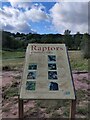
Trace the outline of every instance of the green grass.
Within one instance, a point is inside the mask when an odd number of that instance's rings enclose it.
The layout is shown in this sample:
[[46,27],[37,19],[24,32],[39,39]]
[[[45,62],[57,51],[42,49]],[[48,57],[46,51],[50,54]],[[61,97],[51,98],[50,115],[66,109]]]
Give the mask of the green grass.
[[4,99],[9,99],[7,98],[13,97],[18,95],[18,88],[16,87],[12,87],[8,88],[4,93],[4,97],[5,95]]
[[[7,66],[9,66],[11,69],[12,70],[16,68],[21,68],[24,64],[25,52],[19,52],[15,51],[17,52],[6,51],[2,51],[2,67]],[[1,50],[0,53],[1,55]]]
[[69,51],[69,56],[72,70],[76,70],[83,71],[83,70],[88,71],[88,59],[84,59],[82,55],[81,51]]
[[83,100],[87,100],[87,95],[88,95],[87,91],[79,89],[79,90],[76,91],[77,100],[79,101]]
[[11,66],[18,67],[23,65],[24,63],[24,58],[18,58],[16,59],[6,59],[2,60],[2,66],[8,66],[6,65]]
[[43,100],[38,100],[36,101],[37,105],[36,103],[37,107],[46,108],[46,112],[47,114],[57,110],[61,107],[66,106],[68,106],[70,101],[68,100],[47,100],[41,101]]
[[81,108],[77,108],[77,113],[79,114],[88,115],[88,108],[86,107],[82,108],[81,106]]
[[60,118],[61,116],[59,113],[55,112],[54,113],[53,112],[51,116],[52,120],[54,118]]
[[24,58],[25,56],[25,52],[16,52],[6,51],[2,51],[2,59],[11,59],[20,58]]

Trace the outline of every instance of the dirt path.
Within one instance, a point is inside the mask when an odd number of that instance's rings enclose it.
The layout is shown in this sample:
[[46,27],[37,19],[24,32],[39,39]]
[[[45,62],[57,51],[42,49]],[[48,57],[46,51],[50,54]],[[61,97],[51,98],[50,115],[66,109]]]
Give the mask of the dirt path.
[[[2,81],[3,93],[4,95],[6,89],[7,91],[10,87],[14,88],[12,87],[17,87],[18,89],[21,78],[22,72],[20,71],[6,71],[5,73],[5,70],[2,74]],[[17,118],[18,116],[18,100],[17,96],[13,97],[7,98],[4,96],[5,98],[3,99],[2,110],[3,108],[2,116],[5,118]],[[75,85],[75,89],[77,90],[81,89],[79,90],[87,90],[89,88],[88,83],[88,75],[90,74],[86,73],[83,73],[79,74],[75,72],[73,72],[73,76]],[[31,108],[32,112],[31,116],[34,116],[34,113],[36,116],[37,112],[36,114],[35,109],[33,113],[33,108],[34,108],[36,103],[35,102],[34,100],[30,101],[26,101],[24,106],[25,108],[25,112],[29,111]],[[39,109],[39,117],[42,116],[46,117],[45,116],[45,111],[44,113],[43,109]]]
[[[90,73],[83,73],[73,72],[73,77],[75,85],[76,90],[79,89],[88,89],[88,83],[87,85],[89,74]],[[22,73],[18,71],[6,71],[8,72],[3,72],[2,75],[2,86],[4,87],[9,85],[9,87],[12,83],[13,84],[15,78],[21,78]],[[86,83],[86,81],[87,81],[87,82]]]

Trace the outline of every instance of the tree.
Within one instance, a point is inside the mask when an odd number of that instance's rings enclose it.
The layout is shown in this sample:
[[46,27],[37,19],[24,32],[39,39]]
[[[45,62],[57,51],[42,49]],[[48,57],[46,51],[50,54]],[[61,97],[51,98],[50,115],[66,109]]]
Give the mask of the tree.
[[70,35],[71,31],[69,30],[65,30],[64,35]]
[[24,41],[16,40],[15,39],[15,38],[11,36],[8,32],[4,32],[3,30],[2,35],[2,48],[6,50],[7,48],[7,50],[11,50],[12,48],[12,50],[16,49],[20,49],[24,47]]
[[11,44],[13,43],[11,43],[12,39],[9,34],[3,31],[2,34],[2,47],[5,48],[11,48]]
[[83,35],[83,36],[81,44],[81,47],[84,58],[90,58],[90,54],[89,50],[90,40],[89,42],[90,36],[90,35],[86,33]]
[[68,48],[68,49],[72,49],[73,40],[71,34],[70,36],[71,31],[69,30],[65,30],[63,40],[66,45]]
[[74,38],[74,49],[77,49],[75,50],[80,49],[81,38],[81,34],[78,32],[77,32]]

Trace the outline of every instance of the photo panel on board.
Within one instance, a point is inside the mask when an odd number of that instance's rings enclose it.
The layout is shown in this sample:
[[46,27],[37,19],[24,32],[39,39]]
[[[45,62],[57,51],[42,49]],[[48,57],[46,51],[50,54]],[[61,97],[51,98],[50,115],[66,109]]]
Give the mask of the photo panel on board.
[[48,62],[56,62],[56,55],[48,55]]
[[37,64],[32,64],[30,63],[28,67],[28,70],[37,70]]
[[27,77],[27,79],[36,79],[36,71],[29,71]]
[[35,90],[36,84],[36,82],[34,81],[27,81],[26,84],[26,90]]
[[57,68],[56,67],[56,63],[48,63],[48,70],[56,70]]
[[59,88],[58,83],[54,82],[50,82],[49,85],[49,90],[51,91],[55,90],[59,90]]
[[51,80],[55,79],[58,79],[57,75],[57,71],[48,71],[48,79],[53,79]]

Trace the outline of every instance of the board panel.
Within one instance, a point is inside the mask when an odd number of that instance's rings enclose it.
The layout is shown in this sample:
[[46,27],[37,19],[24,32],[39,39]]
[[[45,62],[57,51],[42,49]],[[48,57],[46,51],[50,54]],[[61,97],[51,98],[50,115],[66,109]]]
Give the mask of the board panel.
[[29,44],[26,51],[25,63],[22,80],[21,85],[20,98],[25,99],[75,99],[75,91],[73,81],[71,74],[70,66],[68,57],[67,50],[65,44]]

